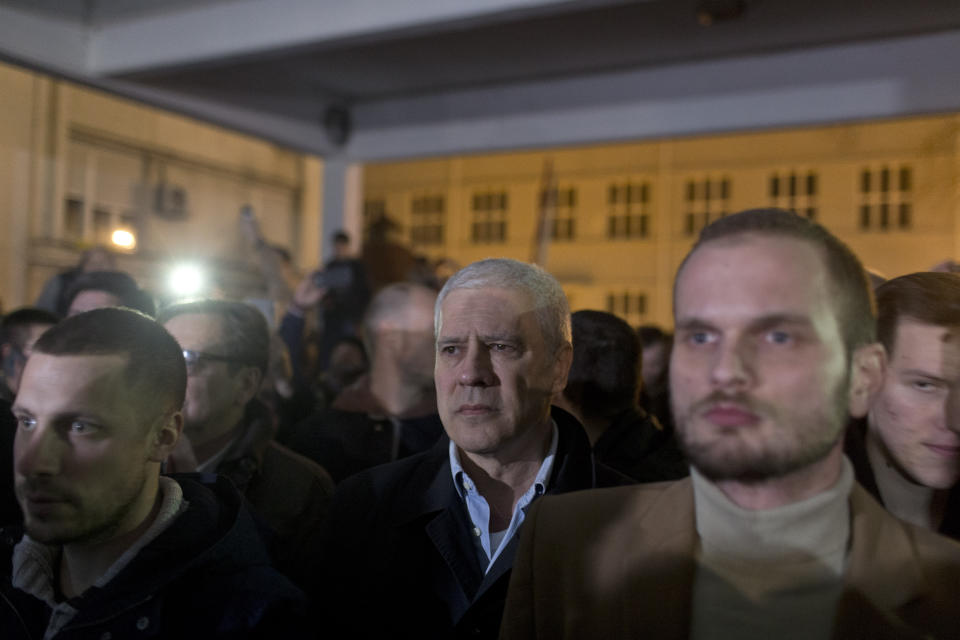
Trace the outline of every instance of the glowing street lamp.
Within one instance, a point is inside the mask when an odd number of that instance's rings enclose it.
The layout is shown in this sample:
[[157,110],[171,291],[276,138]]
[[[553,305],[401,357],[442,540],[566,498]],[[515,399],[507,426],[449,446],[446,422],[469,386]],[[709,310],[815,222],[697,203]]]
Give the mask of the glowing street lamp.
[[136,247],[136,236],[131,231],[124,229],[115,229],[111,236],[111,240],[114,246],[127,251],[132,250]]
[[195,265],[189,264],[182,264],[173,268],[169,275],[168,284],[170,290],[176,298],[185,298],[198,295],[203,289],[206,283],[205,275],[202,269]]

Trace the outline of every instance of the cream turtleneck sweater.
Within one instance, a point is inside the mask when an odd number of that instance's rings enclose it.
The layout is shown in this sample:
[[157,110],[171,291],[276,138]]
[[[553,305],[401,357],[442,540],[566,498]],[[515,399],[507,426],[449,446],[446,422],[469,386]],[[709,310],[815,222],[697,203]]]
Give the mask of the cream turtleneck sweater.
[[835,608],[840,595],[850,536],[849,495],[855,481],[851,465],[845,458],[841,477],[833,487],[804,501],[772,509],[755,511],[740,508],[694,469],[692,473],[697,531],[701,542],[692,605],[691,639],[702,640],[769,638],[806,640],[830,637]]

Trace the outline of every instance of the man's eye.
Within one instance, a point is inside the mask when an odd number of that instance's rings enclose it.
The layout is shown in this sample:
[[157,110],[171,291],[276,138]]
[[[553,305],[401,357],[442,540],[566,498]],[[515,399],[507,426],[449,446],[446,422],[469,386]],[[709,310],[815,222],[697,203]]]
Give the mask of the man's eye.
[[793,336],[789,333],[785,331],[770,331],[766,337],[768,342],[775,344],[790,344],[793,340]]
[[932,382],[924,380],[916,380],[911,383],[914,389],[918,390],[922,392],[931,392],[937,390],[937,385]]
[[33,429],[36,425],[36,421],[34,418],[23,416],[17,417],[18,427],[24,430],[29,430]]
[[79,420],[73,420],[69,425],[69,429],[70,433],[77,434],[85,434],[93,431],[95,427],[91,424],[87,422]]
[[715,337],[712,333],[704,331],[699,331],[690,333],[687,340],[694,345],[704,345],[709,344],[715,341]]
[[489,347],[492,351],[501,352],[511,352],[515,350],[513,346],[511,345],[500,343],[492,343]]
[[457,347],[454,345],[447,345],[440,348],[440,352],[443,354],[452,355],[457,352]]

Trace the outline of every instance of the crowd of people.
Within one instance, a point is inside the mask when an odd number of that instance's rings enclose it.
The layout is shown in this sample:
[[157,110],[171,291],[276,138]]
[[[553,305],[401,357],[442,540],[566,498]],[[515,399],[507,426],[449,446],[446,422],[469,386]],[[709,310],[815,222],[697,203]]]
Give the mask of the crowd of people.
[[608,312],[570,309],[560,283],[541,267],[501,257],[474,262],[447,276],[375,279],[337,235],[338,252],[322,269],[294,281],[282,274],[287,258],[264,242],[254,222],[244,222],[279,309],[274,331],[261,309],[240,301],[204,299],[161,307],[103,252],[89,252],[78,267],[52,280],[34,307],[10,311],[0,323],[0,630],[3,638],[479,637],[484,638],[960,638],[960,544],[960,274],[926,271],[874,283],[852,251],[820,225],[786,211],[766,208],[726,216],[706,227],[678,270],[674,287],[674,334],[652,326],[635,328]]

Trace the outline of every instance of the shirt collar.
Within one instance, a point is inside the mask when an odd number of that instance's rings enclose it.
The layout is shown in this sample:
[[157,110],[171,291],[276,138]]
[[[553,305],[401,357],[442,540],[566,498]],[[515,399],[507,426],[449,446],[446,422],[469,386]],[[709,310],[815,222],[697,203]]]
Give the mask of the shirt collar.
[[[540,467],[532,485],[536,495],[542,495],[546,491],[556,456],[559,437],[556,423],[551,417],[552,433],[550,448]],[[450,465],[455,488],[461,499],[465,499],[468,486],[471,490],[475,489],[475,485],[463,468],[460,462],[458,449],[454,441],[450,440],[448,449]]]

